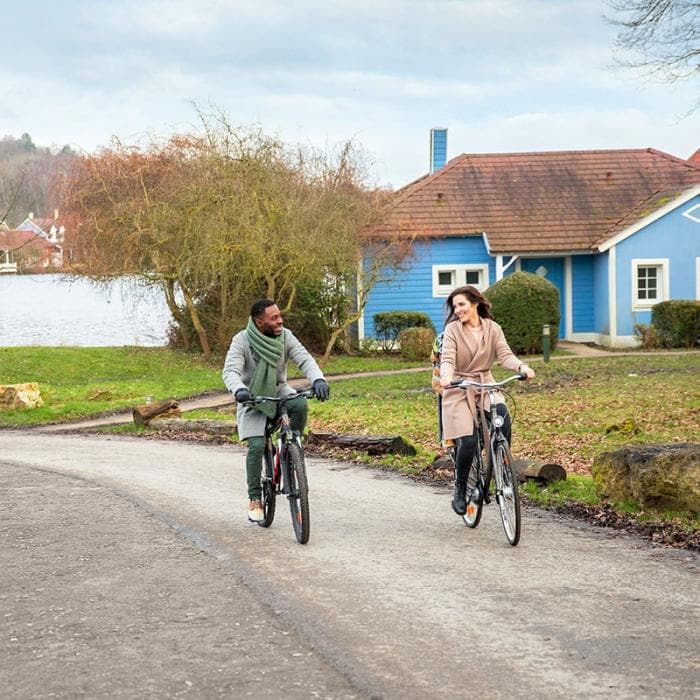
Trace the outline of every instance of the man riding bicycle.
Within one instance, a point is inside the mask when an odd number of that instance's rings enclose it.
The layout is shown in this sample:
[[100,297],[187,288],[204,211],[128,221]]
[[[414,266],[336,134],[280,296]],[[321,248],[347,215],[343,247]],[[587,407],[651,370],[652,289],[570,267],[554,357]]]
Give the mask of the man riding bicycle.
[[[330,389],[318,364],[292,332],[284,328],[281,312],[275,302],[269,299],[260,299],[252,305],[247,328],[234,336],[226,357],[222,375],[225,385],[238,401],[237,424],[239,438],[248,442],[246,465],[248,496],[248,519],[252,522],[260,522],[265,518],[261,502],[261,474],[263,454],[265,445],[265,427],[267,419],[276,417],[277,405],[270,403],[261,403],[254,407],[244,404],[257,395],[281,397],[296,393],[287,383],[287,362],[291,359],[312,384],[316,397],[323,402],[329,398]],[[287,407],[293,429],[302,433],[306,423],[308,408],[306,398],[300,397],[288,402]]]

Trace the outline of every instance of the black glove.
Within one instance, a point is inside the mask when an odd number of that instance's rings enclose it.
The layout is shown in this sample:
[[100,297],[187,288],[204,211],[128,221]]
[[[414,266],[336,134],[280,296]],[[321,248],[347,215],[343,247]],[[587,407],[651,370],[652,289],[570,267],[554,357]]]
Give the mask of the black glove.
[[330,388],[327,382],[323,379],[318,379],[313,382],[313,389],[316,396],[321,402],[328,400],[330,395]]
[[243,387],[236,390],[234,396],[237,402],[242,403],[249,402],[253,400],[253,396],[247,388]]

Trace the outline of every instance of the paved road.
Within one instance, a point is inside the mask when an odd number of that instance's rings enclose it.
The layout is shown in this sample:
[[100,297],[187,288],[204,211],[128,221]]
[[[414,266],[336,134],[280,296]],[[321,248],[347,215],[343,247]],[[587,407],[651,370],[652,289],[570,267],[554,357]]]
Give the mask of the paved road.
[[697,559],[687,553],[650,547],[637,541],[559,522],[541,514],[527,513],[520,547],[507,546],[493,507],[488,507],[478,530],[470,531],[450,512],[448,492],[375,471],[319,459],[310,460],[312,538],[306,548],[295,544],[287,511],[281,508],[272,528],[265,530],[245,522],[244,453],[236,448],[134,439],[2,432],[0,436],[0,564],[3,575],[0,581],[0,685],[3,697],[236,697],[240,696],[433,698],[476,694],[485,697],[694,697],[698,690],[697,641],[698,618]]

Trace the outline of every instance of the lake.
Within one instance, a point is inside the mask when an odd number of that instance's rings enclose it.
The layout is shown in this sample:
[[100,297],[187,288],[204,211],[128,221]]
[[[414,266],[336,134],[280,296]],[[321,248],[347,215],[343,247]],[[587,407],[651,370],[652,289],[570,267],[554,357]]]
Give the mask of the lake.
[[160,289],[141,287],[135,278],[121,278],[106,284],[96,284],[83,277],[58,274],[12,275],[0,275],[0,346],[46,345],[51,346],[163,346],[166,341],[166,333],[171,317]]

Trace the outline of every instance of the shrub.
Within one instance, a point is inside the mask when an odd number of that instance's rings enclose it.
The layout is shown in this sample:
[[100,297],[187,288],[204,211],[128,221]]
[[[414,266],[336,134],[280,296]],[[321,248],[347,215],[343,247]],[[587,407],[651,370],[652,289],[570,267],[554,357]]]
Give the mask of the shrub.
[[394,311],[392,312],[382,312],[378,313],[373,316],[375,331],[375,336],[382,344],[384,351],[392,348],[397,341],[400,332],[405,329],[417,327],[428,328],[434,332],[434,327],[428,315],[422,312],[412,311]]
[[652,309],[652,325],[656,327],[663,340],[664,346],[673,348],[684,347],[694,347],[700,338],[700,302],[691,300],[671,300],[656,304]]
[[544,278],[534,274],[523,272],[516,272],[491,285],[485,292],[485,296],[491,301],[494,318],[502,327],[509,345],[515,353],[533,354],[542,352],[542,329],[544,324],[549,324],[550,328],[551,349],[554,350],[558,341],[558,330],[560,317],[559,306],[559,293],[556,287]]
[[398,336],[398,341],[400,345],[400,353],[402,358],[413,361],[424,360],[427,362],[429,360],[435,336],[434,330],[424,327],[412,327],[401,330]]
[[639,324],[635,324],[634,328],[634,332],[640,342],[642,349],[655,349],[663,346],[663,339],[657,328],[653,325]]

